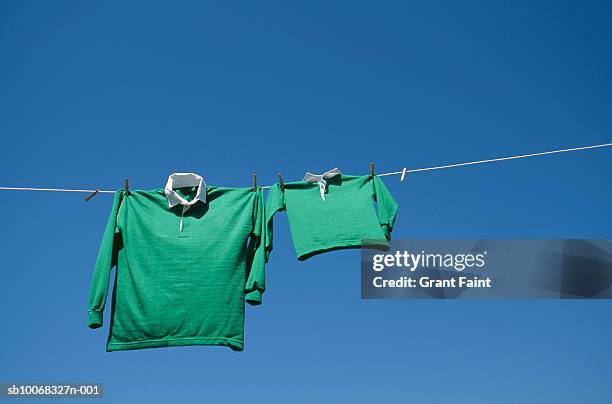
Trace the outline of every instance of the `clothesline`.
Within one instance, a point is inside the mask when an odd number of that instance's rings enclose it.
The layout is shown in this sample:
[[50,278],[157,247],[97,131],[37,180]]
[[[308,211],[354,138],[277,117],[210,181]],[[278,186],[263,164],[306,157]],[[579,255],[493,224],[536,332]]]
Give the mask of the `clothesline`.
[[[408,169],[404,168],[400,171],[376,174],[376,175],[381,176],[401,175],[402,182],[406,174],[411,173],[437,170],[489,163],[539,156],[562,153],[598,148],[611,147],[612,143],[604,143],[595,145],[562,149],[526,154],[497,158],[458,163],[443,165],[421,168]],[[92,192],[113,194],[117,191],[111,190],[81,189],[49,188],[19,187],[0,187],[0,190],[25,191],[37,191],[60,192],[89,193],[94,193]],[[261,188],[270,188],[270,186],[264,186]]]

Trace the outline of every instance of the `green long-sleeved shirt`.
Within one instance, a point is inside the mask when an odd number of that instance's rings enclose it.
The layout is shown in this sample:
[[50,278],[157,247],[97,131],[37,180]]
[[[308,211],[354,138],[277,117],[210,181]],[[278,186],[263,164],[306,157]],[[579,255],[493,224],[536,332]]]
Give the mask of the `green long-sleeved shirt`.
[[[266,249],[271,250],[273,217],[276,212],[285,210],[287,214],[292,238],[298,260],[305,260],[320,253],[343,248],[356,248],[366,244],[387,247],[396,217],[398,206],[387,188],[378,176],[354,176],[338,174],[326,180],[325,200],[321,197],[319,183],[305,181],[286,183],[283,191],[278,183],[270,188],[266,202],[266,209],[268,232]],[[373,203],[377,204],[378,211]]]
[[259,304],[265,288],[265,216],[262,189],[206,187],[206,202],[199,201],[184,212],[183,223],[180,228],[182,205],[170,208],[163,189],[147,191],[117,191],[111,213],[101,243],[91,286],[88,305],[89,328],[101,327],[111,271],[116,266],[116,279],[113,293],[111,317],[107,351],[188,345],[223,345],[239,351],[244,347],[244,303]]

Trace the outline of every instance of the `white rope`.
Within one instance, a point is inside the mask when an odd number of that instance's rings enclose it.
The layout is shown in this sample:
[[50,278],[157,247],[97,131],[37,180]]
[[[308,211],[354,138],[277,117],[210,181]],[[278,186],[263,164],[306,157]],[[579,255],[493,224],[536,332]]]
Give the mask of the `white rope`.
[[[92,193],[96,191],[96,190],[72,189],[48,188],[42,188],[10,187],[0,187],[0,190],[7,190],[30,191],[38,191],[61,192],[67,192],[88,193]],[[99,193],[114,193],[117,191],[107,190],[97,190]]]
[[[611,147],[612,143],[606,143],[595,145],[563,149],[520,155],[482,160],[443,165],[430,167],[410,169],[404,169],[401,171],[377,174],[376,175],[381,176],[402,175],[400,174],[444,169],[495,162],[539,156],[562,153],[598,148]],[[0,187],[0,190],[31,191],[69,192],[86,193],[94,193],[96,190],[49,188],[4,187]],[[116,193],[112,190],[97,190],[98,193]],[[271,187],[269,186],[263,186],[264,189]]]
[[[476,161],[459,163],[423,168],[409,169],[405,169],[405,173],[427,171],[451,168],[472,165],[510,160],[524,158],[561,153],[568,152],[612,146],[612,142],[603,144],[588,146],[564,149],[555,150],[543,152],[520,155]],[[379,176],[399,175],[403,173],[403,170],[398,172],[393,172],[389,173],[377,174]]]

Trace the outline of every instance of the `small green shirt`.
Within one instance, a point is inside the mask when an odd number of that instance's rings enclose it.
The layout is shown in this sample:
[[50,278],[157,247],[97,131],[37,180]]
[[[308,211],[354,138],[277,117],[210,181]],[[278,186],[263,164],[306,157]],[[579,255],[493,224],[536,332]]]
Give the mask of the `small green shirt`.
[[[111,317],[107,351],[188,345],[222,345],[240,351],[244,344],[244,300],[253,305],[259,304],[265,288],[265,216],[262,189],[210,187],[206,188],[206,201],[199,200],[186,211],[181,225],[182,204],[170,208],[163,189],[147,191],[117,191],[100,248],[92,281],[88,304],[89,328],[101,328],[111,269],[116,266],[116,279],[113,292]],[[182,192],[186,198],[193,195],[193,191]]]
[[[323,200],[318,183],[305,181],[286,183],[283,191],[278,183],[270,188],[266,202],[267,225],[269,234],[267,238],[268,250],[272,248],[272,220],[275,213],[284,209],[287,214],[292,238],[298,260],[305,260],[315,255],[329,251],[344,248],[356,248],[366,244],[387,247],[396,217],[398,206],[379,176],[354,176],[338,174],[326,180],[325,200]],[[376,200],[378,212],[375,205]]]

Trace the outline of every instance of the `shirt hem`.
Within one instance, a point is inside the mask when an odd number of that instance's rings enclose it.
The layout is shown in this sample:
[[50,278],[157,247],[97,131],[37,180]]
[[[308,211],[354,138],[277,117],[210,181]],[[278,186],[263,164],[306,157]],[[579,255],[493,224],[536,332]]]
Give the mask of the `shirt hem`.
[[123,350],[133,350],[151,348],[171,347],[176,346],[207,345],[215,345],[228,347],[235,351],[242,351],[244,347],[244,342],[236,339],[221,337],[190,337],[188,338],[158,339],[154,340],[132,341],[123,343],[111,342],[108,343],[106,348],[107,352]]
[[299,261],[303,261],[316,255],[336,250],[345,249],[352,249],[361,248],[362,246],[366,246],[372,248],[388,250],[389,248],[389,241],[385,239],[375,240],[367,239],[367,244],[363,239],[350,240],[339,242],[335,242],[332,244],[322,244],[311,248],[296,255]]

